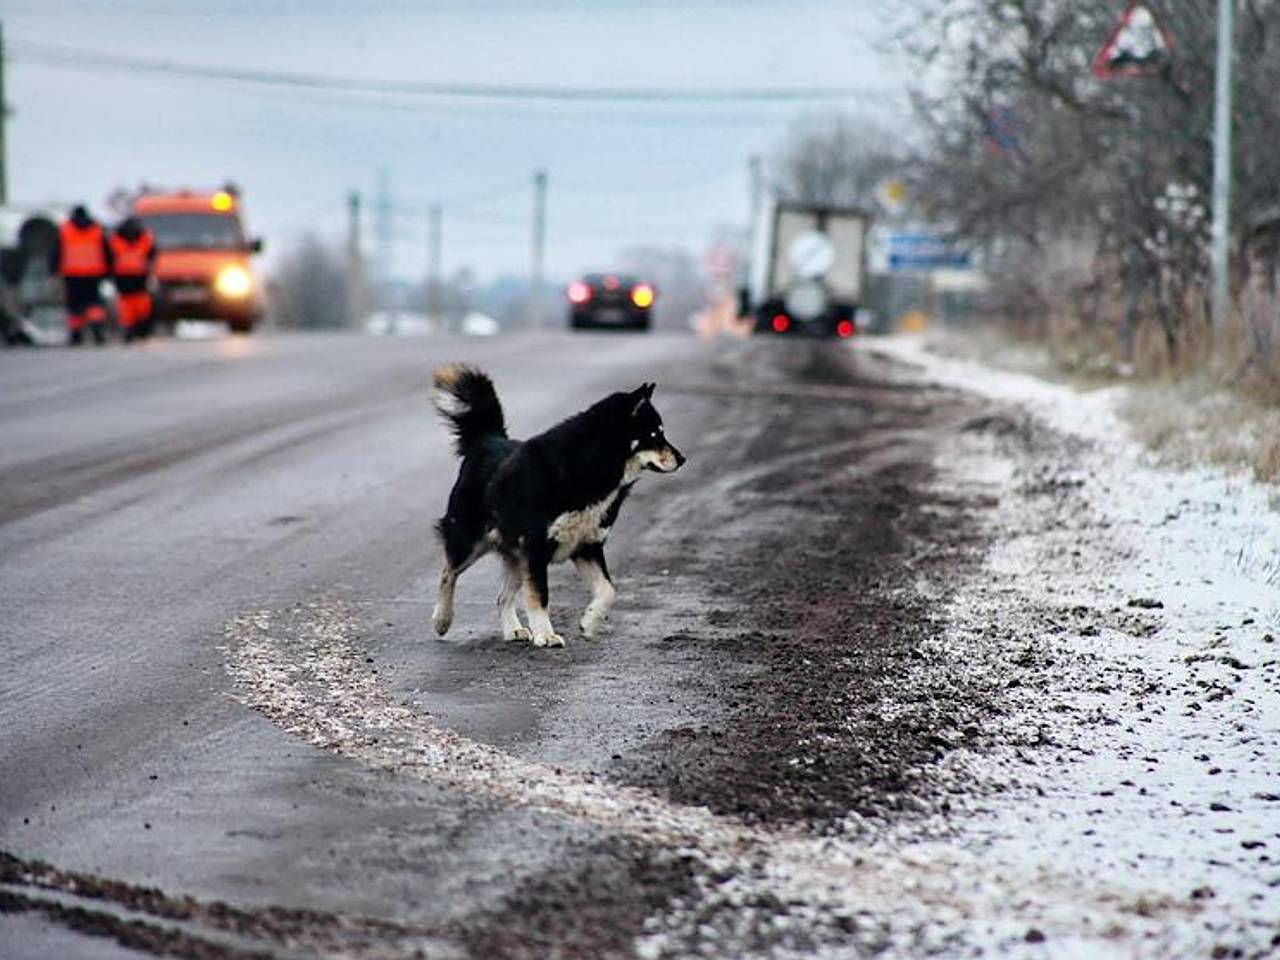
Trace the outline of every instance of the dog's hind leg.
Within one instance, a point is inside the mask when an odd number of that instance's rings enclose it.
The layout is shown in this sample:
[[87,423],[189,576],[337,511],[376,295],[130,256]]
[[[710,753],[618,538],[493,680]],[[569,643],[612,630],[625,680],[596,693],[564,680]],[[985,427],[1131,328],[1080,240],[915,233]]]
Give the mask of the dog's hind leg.
[[527,544],[523,564],[523,574],[526,609],[534,647],[564,647],[566,641],[553,630],[548,611],[549,593],[547,575],[549,552],[545,547],[531,549]]
[[457,573],[446,558],[442,567],[437,599],[433,609],[433,625],[438,635],[442,636],[446,635],[452,624],[454,613],[454,591],[457,577]]
[[438,596],[432,615],[433,625],[438,635],[444,636],[451,627],[454,614],[454,592],[457,579],[468,568],[488,552],[489,546],[487,542],[482,540],[473,547],[470,553],[461,562],[456,564],[450,559],[448,546],[446,549],[446,555],[441,571]]
[[503,635],[507,641],[529,641],[532,636],[529,630],[522,624],[516,611],[516,600],[521,582],[520,564],[513,558],[503,555],[504,577],[498,599],[498,604]]
[[592,598],[585,610],[580,621],[580,627],[585,639],[594,639],[598,636],[615,598],[616,593],[609,575],[602,544],[591,544],[578,551],[573,558],[577,570],[592,593]]

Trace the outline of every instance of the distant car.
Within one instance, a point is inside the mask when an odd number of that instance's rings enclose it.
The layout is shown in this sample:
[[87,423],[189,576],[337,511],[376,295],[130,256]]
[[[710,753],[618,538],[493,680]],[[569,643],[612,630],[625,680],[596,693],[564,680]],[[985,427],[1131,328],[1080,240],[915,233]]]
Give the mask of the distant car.
[[569,304],[569,322],[572,330],[605,329],[648,331],[651,326],[651,308],[656,298],[656,290],[651,284],[638,281],[635,277],[618,274],[589,274],[567,286],[566,294]]
[[468,336],[488,337],[495,336],[501,333],[501,325],[495,318],[479,311],[472,310],[465,314],[460,324],[460,331]]
[[386,311],[376,311],[369,314],[365,322],[365,329],[368,334],[375,336],[424,336],[430,334],[433,328],[431,320],[425,313],[395,309]]

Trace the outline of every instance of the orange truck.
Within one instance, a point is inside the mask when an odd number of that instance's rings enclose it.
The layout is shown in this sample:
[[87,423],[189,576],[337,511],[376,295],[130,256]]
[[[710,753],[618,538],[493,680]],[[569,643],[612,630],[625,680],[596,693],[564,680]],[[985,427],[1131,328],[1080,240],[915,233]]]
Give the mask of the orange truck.
[[171,324],[180,319],[224,320],[234,333],[248,333],[263,316],[263,301],[248,258],[262,250],[261,239],[247,239],[241,217],[241,201],[234,188],[214,192],[164,192],[144,190],[133,201],[133,211],[155,235],[156,245],[155,277],[157,282],[154,315],[157,322]]

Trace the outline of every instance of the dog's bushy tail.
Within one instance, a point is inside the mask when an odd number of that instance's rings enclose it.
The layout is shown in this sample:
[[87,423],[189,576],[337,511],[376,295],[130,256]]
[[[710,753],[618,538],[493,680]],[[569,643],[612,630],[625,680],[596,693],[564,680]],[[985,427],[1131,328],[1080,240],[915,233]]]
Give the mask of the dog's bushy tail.
[[493,383],[485,373],[473,366],[462,364],[450,364],[435,368],[432,378],[431,399],[436,409],[455,435],[455,446],[459,456],[466,457],[478,441],[487,437],[507,438],[504,414]]

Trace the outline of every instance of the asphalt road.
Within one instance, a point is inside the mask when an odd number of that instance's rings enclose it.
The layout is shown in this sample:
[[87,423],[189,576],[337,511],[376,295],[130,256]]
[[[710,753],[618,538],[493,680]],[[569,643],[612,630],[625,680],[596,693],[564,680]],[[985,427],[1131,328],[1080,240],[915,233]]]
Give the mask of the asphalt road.
[[[120,951],[207,957],[310,955],[631,955],[644,929],[731,859],[776,844],[759,829],[827,828],[849,814],[893,816],[908,795],[937,792],[918,772],[939,755],[929,722],[880,728],[881,684],[919,644],[926,618],[901,594],[917,571],[901,565],[915,488],[927,479],[928,445],[902,431],[944,428],[965,410],[883,376],[887,362],[855,357],[844,345],[549,334],[488,340],[285,336],[150,344],[144,348],[0,354],[0,595],[3,599],[0,683],[0,935],[6,957],[101,956]],[[538,651],[501,642],[495,625],[496,564],[481,564],[461,581],[455,630],[441,643],[428,628],[440,553],[431,532],[457,469],[444,431],[429,411],[425,387],[433,364],[458,359],[479,363],[496,378],[514,436],[529,435],[609,392],[653,379],[669,435],[691,460],[678,475],[645,479],[625,509],[608,551],[620,592],[609,640],[587,645],[573,628],[586,594],[568,566],[552,572],[552,619],[571,641],[568,651]],[[980,709],[981,697],[925,683],[902,697],[949,722]],[[852,734],[815,762],[795,752],[861,713]],[[783,943],[763,908],[763,944]]]
[[[1145,593],[1172,579],[1161,563],[1202,549],[1203,529],[1165,529],[1181,513],[1217,517],[1222,491],[1184,488],[1000,400],[939,385],[925,356],[894,345],[547,334],[490,340],[283,336],[0,354],[0,958],[522,957],[854,957],[1100,955],[1264,955],[1276,949],[1272,730],[1274,611],[1265,589],[1174,611]],[[654,380],[668,435],[690,460],[677,474],[642,479],[607,547],[619,594],[606,639],[588,644],[574,627],[587,593],[569,566],[552,571],[552,619],[570,646],[543,651],[499,639],[496,563],[481,563],[461,579],[454,629],[442,642],[429,627],[440,553],[432,533],[457,467],[425,395],[431,366],[460,359],[484,366],[496,379],[513,435],[526,437],[611,391]]]
[[[500,383],[512,432],[527,435],[614,389],[663,377],[701,349],[689,339],[615,338],[468,340],[377,340],[352,337],[259,337],[200,343],[157,343],[142,350],[14,352],[0,355],[0,591],[4,598],[0,679],[0,847],[64,867],[214,898],[260,897],[299,906],[404,914],[406,876],[347,877],[340,864],[326,862],[330,845],[392,844],[401,823],[413,821],[420,785],[398,786],[307,748],[235,701],[224,665],[224,624],[248,610],[322,600],[378,609],[386,640],[444,687],[432,694],[474,733],[497,740],[521,735],[540,705],[501,702],[492,711],[473,694],[455,695],[447,678],[455,653],[426,630],[439,553],[430,532],[457,467],[425,400],[428,371],[436,363],[459,358],[483,364]],[[27,917],[6,925],[6,956],[99,955],[101,941],[61,942],[64,934]],[[485,567],[470,574],[461,589],[458,641],[492,636],[494,573]],[[488,843],[483,824],[456,826]],[[670,432],[682,441],[690,429],[676,416]],[[444,849],[437,856],[487,857]]]

